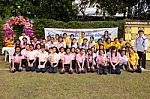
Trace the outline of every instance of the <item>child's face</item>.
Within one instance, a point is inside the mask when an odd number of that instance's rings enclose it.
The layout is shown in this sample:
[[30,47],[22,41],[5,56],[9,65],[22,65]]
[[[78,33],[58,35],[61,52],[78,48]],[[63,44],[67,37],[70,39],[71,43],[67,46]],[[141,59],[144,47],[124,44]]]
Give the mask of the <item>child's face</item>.
[[101,44],[102,42],[102,40],[99,40],[98,43]]
[[74,38],[73,43],[76,43],[76,40]]
[[50,41],[52,39],[49,37],[47,37],[47,41]]
[[92,46],[92,52],[96,51],[95,50]]
[[25,42],[28,40],[24,39],[22,40]]
[[46,44],[46,40],[43,40],[42,43],[45,44]]
[[101,55],[104,53],[103,50],[100,50],[99,53]]
[[16,41],[16,44],[20,44],[20,42],[18,41]]
[[37,40],[37,38],[34,38],[34,42],[38,41]]
[[85,50],[83,48],[81,51],[82,56],[84,53],[85,55]]
[[80,49],[76,49],[76,52],[79,53],[80,51]]
[[67,36],[65,33],[63,37],[66,38]]
[[129,52],[132,53],[134,53],[134,50],[131,48],[129,48]]
[[75,39],[74,38],[73,34],[72,36],[70,36],[71,39]]
[[104,46],[100,46],[99,49],[104,49]]
[[70,53],[70,49],[67,49],[66,52],[67,53],[69,54]]
[[125,55],[125,51],[123,51],[122,50],[121,55]]
[[29,50],[29,45],[26,45],[25,49],[28,50]]
[[72,47],[71,52],[75,52],[75,49],[73,48]]
[[30,46],[30,50],[32,51],[34,49],[33,46]]
[[87,41],[88,40],[84,40],[83,43],[86,43]]
[[116,52],[116,49],[111,51],[114,53]]
[[40,45],[37,45],[37,49],[40,49]]
[[53,51],[54,54],[56,52],[56,48],[53,48],[52,52]]
[[64,52],[64,48],[60,48],[62,49],[59,51],[63,53]]
[[51,38],[51,42],[54,42],[54,38]]
[[63,39],[61,38],[59,38],[59,42],[62,42]]
[[118,40],[118,39],[116,39],[115,41],[117,44]]
[[118,41],[123,42],[124,41],[123,38],[119,38],[121,39]]
[[88,50],[88,54],[90,54],[91,56],[92,52],[91,50],[90,50]]
[[20,48],[16,48],[16,53],[19,53],[20,52]]
[[92,38],[90,38],[91,43],[94,39]]
[[111,38],[110,40],[109,38],[107,42],[110,43],[111,42]]
[[41,48],[41,51],[44,52],[45,50],[45,48]]

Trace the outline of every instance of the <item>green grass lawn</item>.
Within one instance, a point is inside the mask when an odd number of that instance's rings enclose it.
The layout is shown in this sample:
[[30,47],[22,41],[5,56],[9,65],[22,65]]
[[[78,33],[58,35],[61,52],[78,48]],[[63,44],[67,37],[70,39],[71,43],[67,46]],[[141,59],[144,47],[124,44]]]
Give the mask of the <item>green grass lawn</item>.
[[[66,74],[62,75],[58,73],[56,74],[52,74],[46,73],[42,74],[32,73],[28,73],[24,71],[20,73],[18,72],[13,74],[6,70],[1,70],[0,73],[0,99],[149,99],[150,95],[150,72],[146,71],[141,74],[135,73],[129,73],[124,71],[121,75],[109,75],[111,74],[101,76],[96,74],[97,73],[79,74],[81,75],[75,74],[71,74],[73,75]],[[4,60],[3,56],[0,56],[0,68],[8,68],[8,63],[3,61]]]

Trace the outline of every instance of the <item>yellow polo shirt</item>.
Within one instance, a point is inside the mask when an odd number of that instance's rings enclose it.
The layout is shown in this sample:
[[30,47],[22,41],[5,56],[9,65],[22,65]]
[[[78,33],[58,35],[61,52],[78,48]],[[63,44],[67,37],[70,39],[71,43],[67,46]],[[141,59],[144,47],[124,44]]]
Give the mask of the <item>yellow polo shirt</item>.
[[112,46],[115,46],[117,49],[118,51],[120,48],[120,43],[118,42],[119,43],[112,42]]
[[84,38],[79,38],[78,40],[78,44],[81,45],[83,42]]
[[125,47],[126,42],[124,41],[120,43],[120,48],[121,48]]
[[104,48],[105,50],[110,48],[112,45],[112,43],[110,43],[104,42]]
[[[136,65],[138,61],[139,57],[138,57],[138,54],[134,52],[134,53],[130,53],[130,56],[129,56],[129,54],[127,56],[129,61],[131,62],[131,64]],[[131,57],[130,57],[131,56]]]
[[71,42],[72,41],[68,38],[63,38],[63,39],[67,46],[69,46]]
[[[96,52],[98,49],[99,51],[99,45],[101,44],[95,43],[94,47]],[[104,44],[102,43],[101,43],[102,45]]]

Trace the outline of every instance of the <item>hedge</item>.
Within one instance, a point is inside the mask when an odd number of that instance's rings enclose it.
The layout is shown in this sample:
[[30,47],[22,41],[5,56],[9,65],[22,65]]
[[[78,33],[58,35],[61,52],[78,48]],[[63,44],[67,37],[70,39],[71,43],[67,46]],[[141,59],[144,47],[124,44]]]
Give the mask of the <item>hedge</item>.
[[[73,28],[73,29],[77,28],[81,29],[79,28],[86,28],[84,29],[88,28],[92,29],[93,28],[106,28],[119,27],[119,33],[118,37],[124,36],[123,35],[124,31],[123,26],[124,28],[124,21],[87,21],[83,22],[79,21],[71,21],[66,23],[62,21],[57,21],[49,19],[34,19],[34,29],[36,34],[38,34],[40,38],[44,38],[44,28]],[[0,21],[0,27],[1,31],[0,35],[1,33],[0,41],[1,43],[2,41],[2,37],[3,33],[2,28],[3,30],[3,24],[6,22],[4,21]],[[0,45],[1,47],[2,45],[2,43]]]

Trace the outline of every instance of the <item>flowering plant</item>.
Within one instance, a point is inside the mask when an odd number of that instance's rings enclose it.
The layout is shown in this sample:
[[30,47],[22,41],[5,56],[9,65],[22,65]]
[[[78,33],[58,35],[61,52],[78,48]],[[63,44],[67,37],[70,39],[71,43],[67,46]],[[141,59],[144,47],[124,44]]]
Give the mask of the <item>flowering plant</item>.
[[[3,27],[4,29],[4,38],[8,38],[16,36],[16,31],[20,30],[20,29],[22,30],[18,32],[22,32],[26,33],[27,36],[31,37],[33,34],[33,26],[31,22],[30,24],[30,21],[25,19],[23,16],[17,16],[15,17],[13,16],[9,19],[11,20],[9,20],[5,23]],[[16,28],[17,27],[19,28]],[[14,30],[15,29],[17,30]]]

